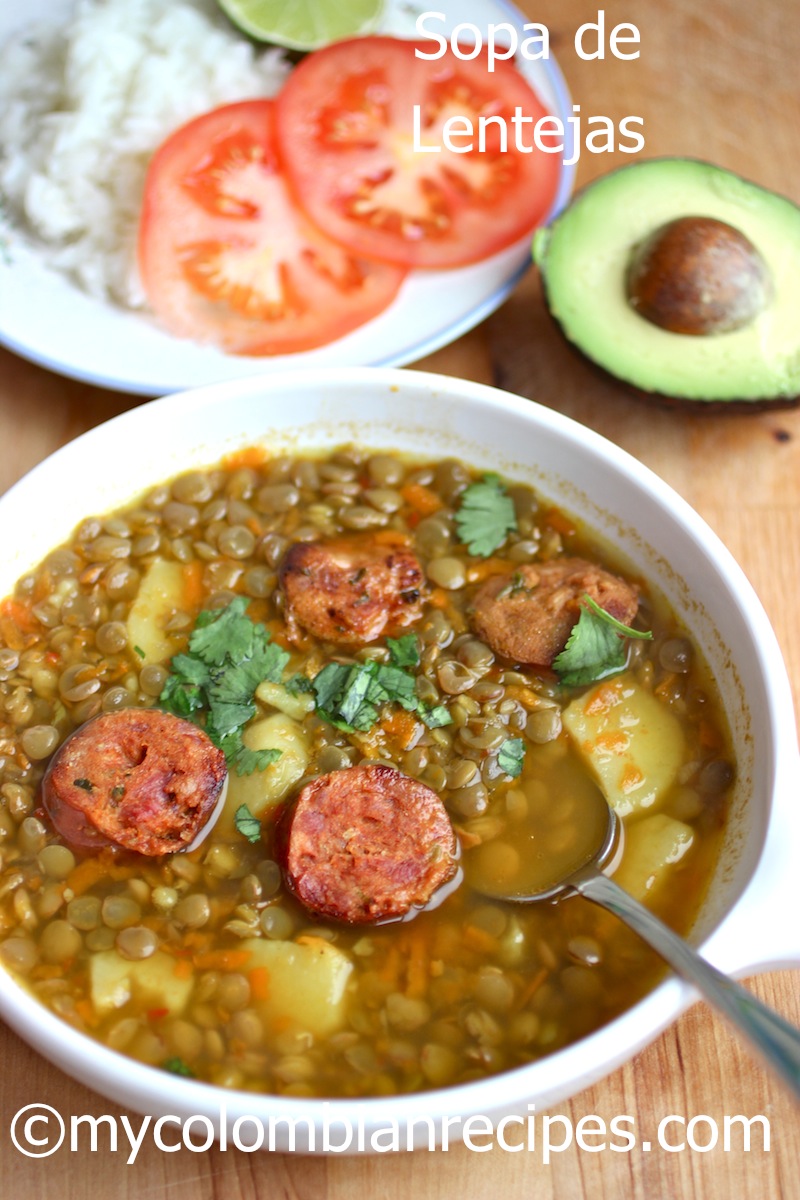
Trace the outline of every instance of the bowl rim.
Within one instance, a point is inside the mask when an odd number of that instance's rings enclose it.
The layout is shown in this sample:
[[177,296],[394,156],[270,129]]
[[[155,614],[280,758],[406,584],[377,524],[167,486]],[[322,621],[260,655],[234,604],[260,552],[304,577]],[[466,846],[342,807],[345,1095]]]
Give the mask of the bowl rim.
[[[84,433],[40,463],[0,498],[0,530],[8,509],[23,501],[55,468],[112,437],[121,443],[139,427],[151,427],[163,414],[175,422],[234,401],[301,391],[345,385],[363,389],[418,390],[490,409],[493,417],[512,413],[582,447],[651,495],[687,537],[700,542],[718,572],[736,588],[744,618],[754,631],[756,653],[767,691],[773,760],[768,767],[774,784],[764,843],[749,881],[703,946],[704,954],[719,968],[741,974],[758,967],[800,962],[800,933],[787,945],[786,934],[742,941],[740,928],[742,907],[763,918],[792,883],[791,838],[776,828],[779,817],[800,839],[800,812],[788,802],[798,763],[797,737],[789,678],[773,629],[749,581],[726,547],[695,510],[652,470],[612,442],[561,413],[487,385],[419,371],[360,367],[300,370],[208,385],[135,407]],[[71,1075],[110,1098],[143,1112],[206,1114],[221,1129],[242,1115],[259,1114],[261,1120],[291,1118],[320,1130],[332,1113],[365,1114],[369,1127],[431,1118],[438,1123],[453,1114],[518,1112],[532,1094],[540,1107],[549,1106],[600,1079],[651,1041],[696,998],[691,988],[671,976],[620,1016],[584,1038],[534,1063],[463,1085],[403,1095],[349,1099],[304,1099],[226,1089],[166,1074],[163,1070],[136,1062],[78,1032],[32,998],[10,975],[14,987],[0,989],[0,1013],[17,1032]]]

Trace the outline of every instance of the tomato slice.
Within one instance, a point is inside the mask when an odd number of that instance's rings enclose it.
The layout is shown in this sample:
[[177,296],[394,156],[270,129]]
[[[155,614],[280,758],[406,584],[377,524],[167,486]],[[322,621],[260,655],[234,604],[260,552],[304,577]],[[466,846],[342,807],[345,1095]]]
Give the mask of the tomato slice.
[[[461,61],[449,49],[443,57],[432,62],[415,57],[415,45],[431,53],[432,42],[416,43],[388,37],[366,37],[336,43],[306,58],[293,71],[277,100],[278,139],[284,166],[298,200],[319,227],[355,252],[407,266],[450,267],[476,261],[498,251],[529,232],[545,217],[555,198],[560,168],[558,156],[533,148],[529,154],[518,148],[512,119],[518,105],[522,116],[537,121],[547,113],[525,79],[511,64],[500,60],[490,73],[485,56]],[[470,118],[475,134],[471,151],[464,153],[445,147],[441,138],[444,122],[455,116]],[[478,143],[479,117],[500,117],[508,136],[502,144],[500,121],[485,124],[485,149]],[[438,151],[415,149],[414,106],[419,107],[419,144],[440,147]],[[523,146],[533,146],[531,120],[520,127]],[[455,144],[468,146],[468,136]]]
[[156,316],[172,334],[216,344],[228,353],[248,355],[267,355],[305,350],[335,340],[380,313],[394,299],[405,273],[402,268],[372,261],[334,242],[317,229],[296,205],[286,185],[277,157],[273,101],[257,100],[224,106],[193,120],[172,134],[154,155],[147,176],[139,236],[139,263],[145,291]]

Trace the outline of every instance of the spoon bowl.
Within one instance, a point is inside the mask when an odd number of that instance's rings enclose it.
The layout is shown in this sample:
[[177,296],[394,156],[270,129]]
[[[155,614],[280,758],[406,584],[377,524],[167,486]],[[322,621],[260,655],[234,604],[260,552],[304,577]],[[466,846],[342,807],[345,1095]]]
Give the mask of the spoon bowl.
[[581,858],[562,880],[533,890],[505,891],[488,881],[473,885],[490,899],[516,904],[528,904],[559,900],[578,894],[615,915],[637,934],[668,963],[679,976],[696,988],[709,1004],[725,1015],[800,1098],[800,1032],[729,977],[712,966],[684,940],[611,878],[622,856],[625,829],[614,809],[603,800],[606,811],[606,823],[601,837],[593,850],[584,843],[576,852]]

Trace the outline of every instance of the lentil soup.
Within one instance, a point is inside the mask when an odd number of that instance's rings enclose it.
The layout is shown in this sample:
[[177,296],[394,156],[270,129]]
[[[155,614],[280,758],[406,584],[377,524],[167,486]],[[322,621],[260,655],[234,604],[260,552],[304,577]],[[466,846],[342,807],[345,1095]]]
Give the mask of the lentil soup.
[[[223,1086],[299,1097],[390,1095],[474,1080],[533,1061],[607,1023],[653,987],[663,971],[657,958],[608,915],[579,898],[523,909],[485,899],[482,888],[546,882],[578,856],[601,794],[622,816],[626,845],[616,877],[683,933],[691,927],[716,864],[735,767],[722,711],[701,656],[665,606],[585,529],[526,486],[480,475],[455,459],[432,463],[346,446],[326,456],[267,457],[255,451],[154,488],[125,510],[89,518],[0,604],[0,952],[7,968],[38,1000],[76,1028],[137,1060]],[[219,819],[201,844],[180,853],[136,853],[112,840],[91,847],[72,835],[51,795],[62,746],[77,728],[91,732],[100,717],[159,707],[204,726],[228,757],[228,789]],[[604,624],[585,597],[614,621],[609,664],[574,666],[584,613]],[[234,673],[262,661],[234,734],[219,737],[225,669]],[[91,821],[97,786],[89,771],[71,780]],[[203,645],[225,630],[208,680],[198,684]],[[412,850],[394,853],[407,832]],[[388,816],[374,812],[378,792]]]

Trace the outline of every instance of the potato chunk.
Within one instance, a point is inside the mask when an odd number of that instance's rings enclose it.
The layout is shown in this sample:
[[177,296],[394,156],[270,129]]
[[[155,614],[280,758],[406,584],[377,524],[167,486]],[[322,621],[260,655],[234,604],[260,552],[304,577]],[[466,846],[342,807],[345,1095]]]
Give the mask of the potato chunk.
[[249,970],[262,968],[261,977],[253,987],[253,1002],[269,1029],[289,1027],[323,1037],[337,1030],[344,1023],[346,988],[353,966],[348,956],[321,938],[310,938],[299,943],[264,939],[247,939],[241,943],[242,949],[250,952]]
[[297,781],[305,774],[309,760],[308,740],[299,723],[280,711],[248,725],[243,735],[243,743],[251,750],[280,749],[282,756],[264,770],[245,776],[238,776],[234,771],[229,777],[229,787],[225,805],[218,828],[223,835],[232,835],[234,831],[234,816],[240,805],[246,804],[251,814],[260,819],[273,807],[283,800]]
[[193,978],[177,974],[177,961],[165,952],[158,951],[149,958],[135,961],[126,959],[113,949],[94,954],[90,960],[90,982],[92,1002],[98,1013],[106,1014],[134,999],[145,1008],[164,1008],[173,1016],[181,1013],[187,1004],[193,985]]
[[674,783],[684,757],[684,736],[679,722],[667,707],[626,673],[600,683],[570,704],[563,714],[563,722],[576,748],[597,780],[610,805],[623,817],[652,808],[660,803]]
[[633,822],[625,828],[625,840],[622,860],[614,876],[615,881],[628,892],[640,900],[649,900],[670,882],[672,867],[679,862],[691,848],[694,840],[694,833],[690,826],[664,814],[658,813]]
[[156,559],[150,566],[143,578],[136,598],[133,603],[127,619],[129,643],[143,652],[145,663],[166,663],[173,655],[178,647],[177,641],[165,631],[165,624],[174,611],[182,606],[184,591],[184,572],[180,563]]

